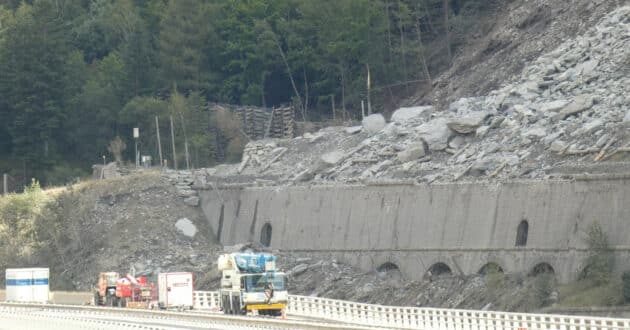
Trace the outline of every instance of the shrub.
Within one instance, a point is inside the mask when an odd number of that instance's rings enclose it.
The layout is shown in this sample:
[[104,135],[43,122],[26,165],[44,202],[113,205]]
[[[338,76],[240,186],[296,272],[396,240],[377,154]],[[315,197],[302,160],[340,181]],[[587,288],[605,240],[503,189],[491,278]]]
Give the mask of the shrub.
[[630,271],[625,271],[622,276],[623,290],[623,296],[625,304],[630,302]]
[[612,270],[614,263],[614,259],[609,247],[608,240],[599,223],[595,222],[588,227],[586,241],[589,248],[589,255],[587,259],[586,265],[581,276],[582,279],[591,280],[596,285],[602,285],[610,282]]

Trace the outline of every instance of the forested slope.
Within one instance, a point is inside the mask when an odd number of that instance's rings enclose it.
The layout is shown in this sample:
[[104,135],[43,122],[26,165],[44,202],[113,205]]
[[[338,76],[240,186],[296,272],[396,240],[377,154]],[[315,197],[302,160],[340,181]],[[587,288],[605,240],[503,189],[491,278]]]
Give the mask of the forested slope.
[[[107,147],[119,135],[127,147],[122,149],[122,159],[133,159],[132,127],[140,127],[140,152],[158,158],[155,137],[155,116],[159,116],[163,145],[170,141],[169,117],[173,116],[176,146],[181,150],[186,136],[195,166],[205,166],[240,157],[240,147],[246,138],[234,133],[233,121],[228,115],[212,113],[204,104],[211,102],[272,106],[291,103],[295,106],[297,120],[318,120],[332,117],[332,103],[336,106],[338,118],[359,118],[361,99],[368,100],[374,111],[391,110],[400,100],[429,85],[426,80],[450,66],[451,60],[472,32],[483,28],[481,17],[488,17],[502,1],[460,0],[357,0],[335,1],[286,0],[210,1],[181,0],[0,0],[0,172],[9,172],[16,186],[34,176],[45,184],[65,183],[70,177],[85,175],[90,164],[113,159]],[[233,155],[216,152],[231,142]],[[165,157],[172,159],[171,149],[164,147]]]

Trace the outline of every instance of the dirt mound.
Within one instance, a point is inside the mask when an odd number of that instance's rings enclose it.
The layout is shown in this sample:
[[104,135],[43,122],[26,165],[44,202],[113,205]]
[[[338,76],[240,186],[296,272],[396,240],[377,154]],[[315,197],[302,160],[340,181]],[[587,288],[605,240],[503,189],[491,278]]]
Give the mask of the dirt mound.
[[161,177],[159,172],[146,172],[115,179],[90,182],[65,189],[58,193],[50,210],[50,216],[45,220],[55,225],[49,232],[50,237],[45,238],[47,248],[45,254],[51,268],[51,289],[56,290],[88,290],[94,285],[97,274],[102,271],[117,271],[124,274],[133,270],[138,274],[153,276],[162,271],[194,271],[199,279],[203,277],[216,258],[217,245],[199,208],[185,205],[174,187]]

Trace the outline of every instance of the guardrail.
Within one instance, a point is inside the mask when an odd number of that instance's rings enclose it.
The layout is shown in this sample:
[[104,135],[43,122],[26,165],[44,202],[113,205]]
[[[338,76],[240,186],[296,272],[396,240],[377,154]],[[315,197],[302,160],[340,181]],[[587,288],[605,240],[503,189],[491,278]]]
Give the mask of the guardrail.
[[218,291],[194,291],[193,294],[194,308],[202,310],[219,310],[220,306],[220,296]]
[[[384,306],[351,302],[347,301],[315,297],[290,295],[287,310],[287,315],[301,316],[340,321],[345,323],[403,329],[452,330],[601,330],[630,330],[630,319],[624,319],[546,314],[515,313],[469,310]],[[218,292],[195,291],[195,307],[201,309],[218,308],[219,300]]]
[[284,320],[273,318],[236,316],[208,313],[157,311],[137,309],[45,304],[16,303],[0,303],[0,316],[2,320],[11,322],[12,320],[29,322],[38,323],[40,329],[42,322],[56,321],[56,327],[46,328],[51,330],[60,328],[61,323],[61,329],[74,328],[78,325],[82,328],[92,328],[85,325],[97,324],[99,329],[117,329],[126,328],[145,329],[200,328],[223,329],[280,329],[331,330],[341,329],[354,330],[369,330],[374,328],[358,325],[347,325],[305,320]]

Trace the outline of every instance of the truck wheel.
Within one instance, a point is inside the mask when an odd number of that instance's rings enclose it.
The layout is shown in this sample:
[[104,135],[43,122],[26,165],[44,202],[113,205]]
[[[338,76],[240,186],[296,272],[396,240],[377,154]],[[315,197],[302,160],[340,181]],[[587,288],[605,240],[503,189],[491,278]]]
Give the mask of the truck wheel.
[[100,298],[98,291],[95,291],[94,294],[93,301],[93,305],[96,306],[97,306],[101,305]]
[[233,308],[232,313],[233,315],[237,315],[240,314],[240,299],[237,297],[233,297]]
[[223,299],[223,304],[224,314],[228,314],[227,315],[231,314],[230,302],[230,298],[228,296],[224,296]]

